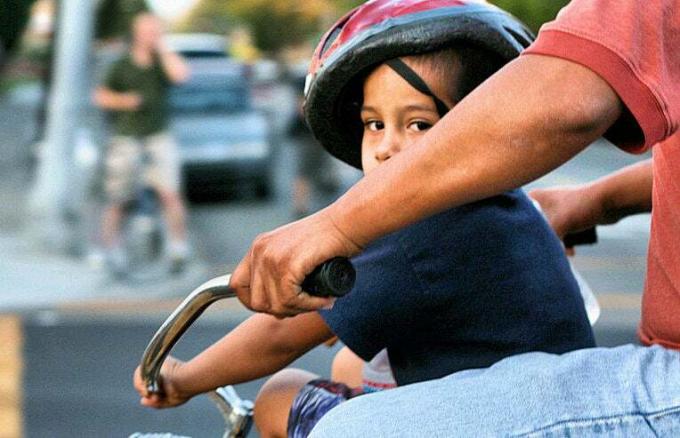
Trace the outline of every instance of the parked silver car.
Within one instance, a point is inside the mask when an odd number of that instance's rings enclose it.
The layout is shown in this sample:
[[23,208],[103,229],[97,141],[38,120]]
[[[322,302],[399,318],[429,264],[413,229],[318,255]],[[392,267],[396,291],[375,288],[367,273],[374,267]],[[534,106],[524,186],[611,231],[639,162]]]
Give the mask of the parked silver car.
[[272,144],[268,120],[264,114],[252,107],[247,66],[226,57],[198,57],[190,59],[192,74],[188,82],[172,89],[170,96],[172,119],[171,129],[179,143],[187,192],[189,196],[200,193],[204,194],[221,193],[239,188],[243,183],[253,188],[257,197],[266,197],[271,191]]
[[206,33],[178,33],[174,34],[169,34],[164,37],[164,42],[175,52],[179,53],[187,59],[213,57],[222,57],[229,56],[230,46],[228,39],[221,35]]

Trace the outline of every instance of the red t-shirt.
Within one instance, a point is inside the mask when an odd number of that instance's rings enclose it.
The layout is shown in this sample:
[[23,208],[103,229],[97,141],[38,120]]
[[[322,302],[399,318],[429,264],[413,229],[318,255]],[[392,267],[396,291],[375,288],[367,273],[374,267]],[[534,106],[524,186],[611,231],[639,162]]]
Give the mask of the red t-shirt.
[[654,145],[654,171],[652,225],[648,255],[648,268],[642,307],[642,318],[639,330],[640,339],[647,344],[660,344],[670,348],[680,349],[680,134],[676,134],[680,121],[680,0],[574,0],[561,11],[556,20],[543,26],[536,42],[524,53],[555,56],[579,63],[593,70],[613,87],[641,128],[645,139],[632,137],[627,141],[616,141],[619,146],[631,152],[642,152]]

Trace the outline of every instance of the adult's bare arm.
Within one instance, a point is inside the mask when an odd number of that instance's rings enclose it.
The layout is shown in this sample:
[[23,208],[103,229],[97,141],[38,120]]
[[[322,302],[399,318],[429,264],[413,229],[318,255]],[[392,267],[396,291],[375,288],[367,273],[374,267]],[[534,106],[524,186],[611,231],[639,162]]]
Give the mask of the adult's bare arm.
[[653,169],[651,159],[627,167],[590,183],[577,186],[542,189],[533,190],[530,195],[540,203],[542,209],[558,236],[562,237],[567,234],[581,231],[594,226],[615,223],[627,216],[651,211],[652,205],[652,191]]
[[425,135],[421,142],[390,159],[361,181],[335,203],[311,217],[258,237],[232,277],[232,285],[238,289],[240,300],[253,309],[283,316],[329,304],[300,293],[299,283],[316,265],[333,256],[354,254],[374,239],[442,210],[491,196],[522,185],[539,177],[567,161],[604,133],[620,116],[623,107],[616,94],[606,82],[587,68],[562,59],[528,54],[513,61],[464,99]]
[[162,68],[170,81],[175,84],[185,83],[189,78],[191,73],[190,68],[183,57],[169,49],[161,40],[158,45],[157,51],[159,56]]
[[93,100],[95,105],[101,109],[109,111],[134,111],[138,109],[142,102],[142,98],[138,93],[132,92],[117,92],[105,87],[99,87],[94,91]]

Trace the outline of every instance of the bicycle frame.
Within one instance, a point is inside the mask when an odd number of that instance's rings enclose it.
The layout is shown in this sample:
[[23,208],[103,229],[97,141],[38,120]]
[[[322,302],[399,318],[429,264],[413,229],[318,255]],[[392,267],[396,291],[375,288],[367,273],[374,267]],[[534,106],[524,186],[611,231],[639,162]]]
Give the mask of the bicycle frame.
[[[153,393],[160,393],[159,379],[161,367],[174,345],[199,316],[213,303],[220,300],[235,297],[235,293],[229,286],[230,275],[224,275],[205,282],[186,297],[183,301],[165,321],[155,334],[144,352],[141,363],[141,374],[149,391]],[[242,400],[231,386],[224,386],[208,394],[220,410],[226,424],[224,438],[241,438],[246,436],[252,425],[253,403],[247,400]]]

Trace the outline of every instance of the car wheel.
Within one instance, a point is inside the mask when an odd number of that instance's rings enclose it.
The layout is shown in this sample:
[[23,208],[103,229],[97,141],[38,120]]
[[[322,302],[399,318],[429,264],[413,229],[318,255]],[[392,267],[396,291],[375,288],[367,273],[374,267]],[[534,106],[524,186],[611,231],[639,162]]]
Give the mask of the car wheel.
[[255,182],[255,194],[257,199],[264,200],[269,198],[271,194],[271,184],[268,177],[260,177]]

